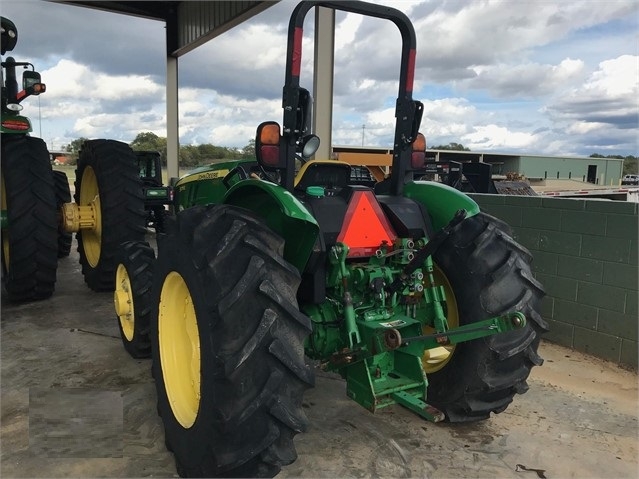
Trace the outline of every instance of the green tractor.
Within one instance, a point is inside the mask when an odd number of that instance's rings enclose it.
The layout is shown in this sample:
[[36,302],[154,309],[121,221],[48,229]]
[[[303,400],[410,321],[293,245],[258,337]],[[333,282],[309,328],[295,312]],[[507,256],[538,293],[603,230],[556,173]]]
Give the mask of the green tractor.
[[[62,194],[57,190],[45,141],[28,135],[32,130],[31,121],[20,113],[23,108],[20,103],[27,98],[45,92],[46,88],[32,64],[27,62],[16,62],[13,57],[7,57],[1,64],[1,123],[0,127],[1,149],[1,184],[2,274],[4,287],[11,301],[41,300],[50,297],[55,287],[58,253],[58,241],[59,233],[56,200]],[[1,50],[2,55],[14,48],[19,37],[14,23],[2,16],[0,20]],[[25,69],[22,73],[22,89],[19,90],[17,72],[20,68]]]
[[[322,368],[339,373],[345,379],[348,396],[372,412],[398,403],[430,421],[464,422],[482,420],[505,410],[516,394],[525,392],[531,367],[543,364],[537,350],[541,334],[548,329],[539,312],[544,287],[531,274],[531,254],[513,240],[508,225],[480,211],[476,203],[463,193],[440,183],[413,180],[413,172],[423,169],[426,141],[418,131],[424,106],[412,98],[416,37],[410,20],[398,10],[365,2],[301,2],[290,18],[283,104],[283,125],[266,121],[256,129],[256,159],[216,164],[188,173],[175,184],[175,216],[166,220],[166,232],[157,236],[157,259],[149,243],[132,241],[122,245],[116,276],[115,306],[124,346],[133,357],[152,357],[152,371],[157,391],[157,409],[163,421],[166,447],[174,453],[178,472],[183,477],[273,476],[297,458],[293,438],[308,425],[302,406],[303,392],[314,385],[314,368],[304,358],[317,360]],[[335,160],[310,160],[319,142],[310,130],[311,97],[299,84],[304,17],[314,5],[391,20],[400,29],[402,45],[391,180],[372,188],[353,183],[350,166]]]
[[135,151],[140,180],[142,181],[143,189],[144,202],[146,214],[146,226],[154,229],[156,233],[163,232],[164,228],[164,220],[167,214],[165,206],[172,204],[172,188],[169,186],[163,186],[162,173],[161,154],[157,151]]
[[[115,256],[124,240],[144,240],[145,230],[144,191],[138,173],[136,156],[128,145],[114,140],[87,140],[83,145],[79,155],[75,186],[75,202],[71,202],[70,187],[65,173],[52,170],[49,152],[43,140],[30,136],[32,129],[30,120],[20,114],[22,101],[30,96],[45,93],[46,87],[30,62],[16,62],[11,56],[2,61],[1,129],[2,157],[1,171],[2,267],[3,284],[10,301],[20,302],[47,299],[54,292],[58,259],[69,255],[72,242],[72,232],[76,233],[82,273],[88,286],[95,291],[114,291]],[[15,47],[18,35],[14,22],[1,17],[2,55]],[[17,70],[22,66],[22,90],[18,90]]]

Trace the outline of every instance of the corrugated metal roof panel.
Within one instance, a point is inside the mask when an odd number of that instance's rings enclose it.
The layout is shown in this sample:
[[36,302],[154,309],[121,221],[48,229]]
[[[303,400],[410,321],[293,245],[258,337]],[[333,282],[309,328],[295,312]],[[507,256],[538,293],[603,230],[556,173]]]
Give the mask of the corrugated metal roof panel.
[[168,43],[174,51],[169,51],[171,55],[179,56],[190,51],[209,40],[223,33],[278,2],[276,1],[245,1],[241,0],[233,1],[81,1],[47,0],[59,3],[63,3],[118,13],[165,21],[175,27],[175,38],[170,38]]
[[180,56],[237,25],[274,4],[274,2],[256,1],[183,1],[178,4],[178,40],[177,49],[173,54]]

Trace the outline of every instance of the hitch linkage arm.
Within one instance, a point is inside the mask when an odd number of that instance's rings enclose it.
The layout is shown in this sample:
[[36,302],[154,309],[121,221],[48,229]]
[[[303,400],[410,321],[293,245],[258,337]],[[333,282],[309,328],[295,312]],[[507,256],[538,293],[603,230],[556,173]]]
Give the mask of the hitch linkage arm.
[[441,245],[448,237],[456,226],[466,218],[467,212],[465,209],[459,209],[448,224],[434,234],[432,238],[417,252],[412,260],[405,266],[401,272],[389,287],[389,294],[392,295],[401,289],[407,282],[414,271],[422,266],[428,257],[434,254]]
[[520,312],[509,312],[502,315],[455,328],[455,329],[444,332],[412,337],[402,338],[398,331],[394,333],[395,338],[395,344],[399,344],[403,347],[415,342],[420,342],[424,344],[425,349],[430,349],[439,346],[452,344],[456,344],[496,334],[524,328],[527,323],[524,314]]

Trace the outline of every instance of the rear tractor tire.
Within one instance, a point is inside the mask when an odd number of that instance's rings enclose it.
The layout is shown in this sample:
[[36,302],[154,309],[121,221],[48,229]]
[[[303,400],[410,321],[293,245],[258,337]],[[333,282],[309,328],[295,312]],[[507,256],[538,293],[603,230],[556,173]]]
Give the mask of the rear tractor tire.
[[152,297],[151,293],[155,255],[153,250],[147,242],[133,241],[123,243],[118,254],[115,284],[114,302],[120,334],[125,350],[135,359],[149,358],[151,354],[151,347],[149,331],[152,308]]
[[87,141],[83,144],[78,161],[78,167],[76,171],[75,200],[79,206],[93,205],[95,210],[94,227],[80,230],[76,235],[83,275],[86,283],[93,291],[113,291],[115,285],[116,255],[121,244],[127,241],[143,241],[145,232],[145,216],[142,184],[138,176],[136,156],[127,144],[118,141],[101,139]]
[[314,384],[313,370],[305,363],[303,343],[311,330],[310,319],[297,310],[296,293],[300,280],[299,272],[282,258],[284,242],[259,220],[244,210],[225,205],[193,207],[177,215],[166,236],[160,236],[153,293],[156,309],[152,315],[153,375],[156,383],[159,412],[163,420],[167,448],[174,453],[178,473],[184,477],[272,477],[297,458],[293,440],[294,435],[305,430],[307,421],[301,405],[304,391]]
[[62,225],[61,210],[63,204],[71,202],[71,195],[67,175],[61,171],[53,171],[54,183],[55,188],[56,206],[58,217],[58,258],[68,257],[70,253],[72,244],[72,233],[65,231]]
[[544,292],[543,286],[533,277],[530,266],[532,255],[512,239],[509,227],[503,222],[482,212],[463,221],[437,251],[434,257],[438,281],[444,286],[449,327],[460,326],[514,311],[521,311],[526,317],[527,323],[524,328],[463,343],[450,347],[437,358],[432,358],[432,352],[426,351],[422,362],[429,381],[428,402],[445,413],[449,422],[465,422],[481,420],[507,409],[515,394],[527,391],[527,379],[533,366],[540,365],[544,362],[537,353],[540,337],[548,328],[540,313],[540,305]]
[[6,212],[6,226],[2,230],[2,271],[4,286],[10,301],[20,302],[47,299],[53,294],[56,280],[58,237],[56,202],[52,170],[46,145],[43,140],[25,135],[2,135],[1,156],[1,190],[2,210]]

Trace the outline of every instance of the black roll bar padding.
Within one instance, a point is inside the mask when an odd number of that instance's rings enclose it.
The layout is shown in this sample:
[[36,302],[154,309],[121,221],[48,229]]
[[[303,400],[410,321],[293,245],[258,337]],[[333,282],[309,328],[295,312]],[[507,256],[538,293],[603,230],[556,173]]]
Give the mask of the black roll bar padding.
[[[295,130],[299,97],[299,83],[302,55],[302,47],[303,25],[306,15],[311,8],[319,6],[332,9],[390,20],[398,27],[402,40],[402,45],[398,96],[396,106],[396,125],[393,150],[393,171],[391,183],[392,194],[401,195],[411,153],[409,146],[414,140],[421,118],[421,108],[412,99],[416,49],[416,37],[413,25],[404,13],[394,8],[360,1],[301,1],[292,12],[289,24],[285,81],[282,106],[284,110],[283,127],[284,142],[286,147],[287,169],[293,169],[295,154],[295,145],[298,140]],[[288,189],[293,188],[286,180],[284,186]]]
[[18,84],[16,74],[16,66],[18,65],[13,57],[7,57],[4,63],[2,61],[2,65],[5,69],[5,84],[7,95],[7,99],[8,103],[15,103],[17,98],[18,90]]

